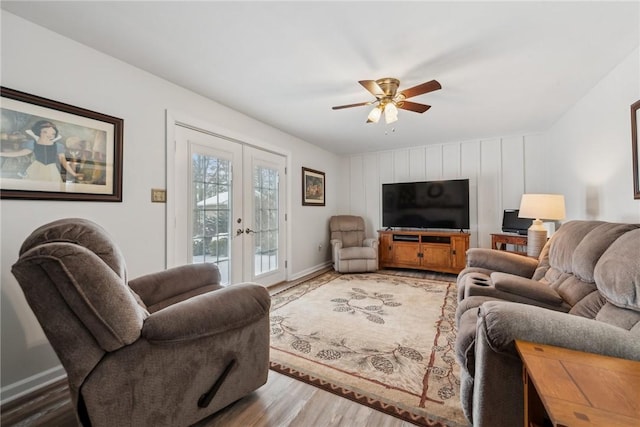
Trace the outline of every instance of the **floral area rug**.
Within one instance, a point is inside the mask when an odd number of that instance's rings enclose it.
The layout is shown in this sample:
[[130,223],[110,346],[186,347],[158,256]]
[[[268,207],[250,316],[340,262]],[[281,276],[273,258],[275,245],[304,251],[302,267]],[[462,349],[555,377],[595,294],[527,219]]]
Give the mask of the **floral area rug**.
[[456,294],[455,283],[374,273],[368,274],[343,274],[328,272],[272,296],[271,323],[271,369],[298,379],[418,425],[455,427],[469,426],[463,415],[459,400],[459,370],[454,355]]

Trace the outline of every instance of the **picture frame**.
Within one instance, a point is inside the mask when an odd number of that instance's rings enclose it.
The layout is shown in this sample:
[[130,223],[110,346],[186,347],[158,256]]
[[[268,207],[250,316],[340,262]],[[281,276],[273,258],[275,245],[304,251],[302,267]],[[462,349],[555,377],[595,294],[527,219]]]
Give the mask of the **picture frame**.
[[639,140],[640,136],[640,100],[631,105],[631,124],[632,146],[632,157],[633,177],[634,199],[640,199],[640,144]]
[[304,167],[302,167],[302,205],[307,206],[325,206],[325,173],[320,171],[315,170]]
[[13,199],[87,201],[122,202],[123,123],[122,119],[5,87],[0,87],[1,102],[0,107],[0,199]]

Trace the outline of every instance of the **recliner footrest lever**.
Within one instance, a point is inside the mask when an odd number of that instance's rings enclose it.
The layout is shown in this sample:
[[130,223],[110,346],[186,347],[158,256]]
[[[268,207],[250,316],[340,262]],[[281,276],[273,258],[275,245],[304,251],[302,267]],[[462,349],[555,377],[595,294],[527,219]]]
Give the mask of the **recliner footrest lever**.
[[230,372],[237,362],[237,361],[234,357],[227,365],[224,370],[209,390],[205,393],[201,395],[198,401],[198,407],[204,408],[208,406],[215,395]]

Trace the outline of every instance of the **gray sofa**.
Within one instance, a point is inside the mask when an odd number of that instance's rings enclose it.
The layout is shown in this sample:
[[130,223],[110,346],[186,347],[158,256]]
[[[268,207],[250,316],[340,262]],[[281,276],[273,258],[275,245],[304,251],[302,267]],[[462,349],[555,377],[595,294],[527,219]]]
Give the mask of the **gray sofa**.
[[91,221],[76,218],[55,221],[38,228],[23,242],[19,258],[12,268],[29,304],[66,371],[72,400],[79,424],[88,426],[189,426],[261,387],[268,379],[270,294],[263,286],[249,283],[221,286],[218,268],[213,264],[197,264],[180,266],[129,280],[122,253],[105,230]]
[[487,249],[469,249],[467,267],[458,275],[458,293],[456,357],[461,369],[461,401],[466,418],[475,426],[509,427],[523,424],[523,396],[522,365],[515,348],[515,339],[640,361],[640,224],[619,224],[600,221],[571,221],[562,225],[544,247],[538,259]]

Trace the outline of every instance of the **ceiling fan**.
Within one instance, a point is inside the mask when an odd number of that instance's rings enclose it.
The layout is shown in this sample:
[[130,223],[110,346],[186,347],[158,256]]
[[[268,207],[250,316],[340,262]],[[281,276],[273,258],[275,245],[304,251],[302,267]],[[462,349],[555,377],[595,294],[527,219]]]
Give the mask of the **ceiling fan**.
[[407,101],[406,99],[441,89],[440,83],[435,80],[429,81],[402,91],[397,93],[401,81],[394,78],[383,78],[376,80],[362,80],[358,82],[368,91],[377,98],[371,101],[332,107],[333,110],[376,104],[375,108],[370,112],[367,119],[367,123],[377,123],[384,111],[386,123],[391,123],[397,121],[398,108],[424,114],[431,106],[423,104]]

